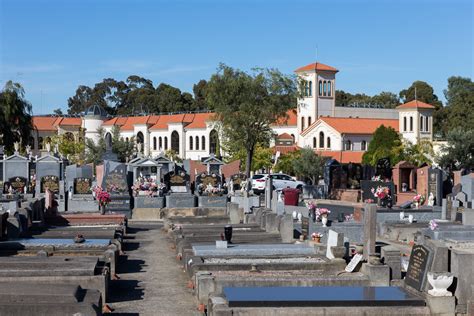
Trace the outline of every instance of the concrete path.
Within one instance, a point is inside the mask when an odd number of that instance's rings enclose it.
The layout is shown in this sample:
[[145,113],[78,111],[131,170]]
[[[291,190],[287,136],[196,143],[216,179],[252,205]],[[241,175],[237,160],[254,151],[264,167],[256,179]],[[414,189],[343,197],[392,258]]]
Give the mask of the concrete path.
[[153,223],[139,223],[135,222],[130,224],[128,239],[124,241],[124,250],[127,255],[122,257],[117,270],[120,280],[112,281],[110,288],[110,305],[114,310],[113,315],[201,315],[197,310],[197,303],[190,289],[186,287],[188,279],[175,257],[174,251],[170,249],[171,244],[161,230],[163,224]]

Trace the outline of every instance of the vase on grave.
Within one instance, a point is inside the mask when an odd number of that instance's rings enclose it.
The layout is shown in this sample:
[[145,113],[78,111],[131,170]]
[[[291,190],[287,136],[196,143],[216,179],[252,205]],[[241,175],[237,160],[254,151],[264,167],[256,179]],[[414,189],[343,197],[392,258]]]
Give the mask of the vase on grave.
[[321,237],[317,236],[313,237],[312,236],[312,240],[317,243],[320,243],[321,241]]
[[100,214],[103,215],[105,214],[105,209],[106,209],[105,205],[100,205]]
[[453,274],[451,273],[446,272],[440,273],[432,272],[428,272],[428,281],[433,288],[433,289],[429,290],[428,293],[433,296],[452,296],[451,292],[447,290],[451,285],[453,281]]
[[413,204],[415,205],[415,209],[418,209],[419,208],[419,204],[420,203],[416,202]]
[[321,222],[322,220],[323,227],[327,227],[328,218],[327,215],[322,215]]
[[231,243],[232,235],[232,233],[233,229],[231,225],[226,225],[224,228],[224,234],[225,240],[229,243]]
[[404,211],[401,211],[399,215],[400,220],[403,221],[405,217],[405,215]]

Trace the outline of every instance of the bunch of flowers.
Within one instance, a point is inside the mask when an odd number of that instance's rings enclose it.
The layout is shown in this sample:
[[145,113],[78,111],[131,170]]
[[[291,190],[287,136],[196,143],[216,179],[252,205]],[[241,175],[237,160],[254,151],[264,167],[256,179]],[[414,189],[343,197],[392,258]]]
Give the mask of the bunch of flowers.
[[217,187],[210,186],[208,185],[204,191],[204,193],[205,193],[209,195],[221,194],[224,191],[221,188]]
[[371,191],[374,195],[374,197],[376,197],[382,200],[386,198],[390,198],[390,189],[387,187],[378,186],[377,189],[372,188]]
[[420,194],[418,194],[413,197],[413,201],[414,203],[418,203],[419,205],[423,205],[423,204],[425,201],[425,196]]
[[305,202],[306,206],[308,209],[309,210],[313,210],[317,209],[316,203],[315,203],[312,201],[309,201]]
[[369,203],[374,203],[375,201],[374,200],[369,198],[370,199],[367,199],[363,202],[368,203],[371,204]]
[[345,215],[345,220],[348,221],[353,221],[354,219],[354,218],[353,214],[349,214],[351,215]]
[[314,232],[314,233],[311,234],[311,238],[314,240],[320,238],[324,237],[323,236],[323,234]]
[[374,181],[382,181],[381,176],[379,175],[377,176],[373,176],[371,180]]
[[111,200],[110,195],[107,191],[100,190],[97,195],[96,197],[99,203],[99,205],[104,206],[104,207],[109,204]]
[[433,231],[439,226],[435,220],[433,219],[434,220],[430,220],[429,224],[429,228]]
[[331,211],[329,209],[325,208],[316,208],[316,214],[317,218],[325,216],[329,216],[327,215],[331,213]]

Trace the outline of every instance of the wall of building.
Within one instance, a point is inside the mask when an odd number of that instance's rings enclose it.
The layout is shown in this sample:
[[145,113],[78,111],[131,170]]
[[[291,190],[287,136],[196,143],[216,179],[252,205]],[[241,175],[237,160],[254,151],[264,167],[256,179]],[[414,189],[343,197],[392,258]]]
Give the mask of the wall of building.
[[395,109],[384,109],[364,108],[342,107],[335,107],[334,113],[334,117],[351,117],[368,118],[391,119],[399,119],[398,111]]

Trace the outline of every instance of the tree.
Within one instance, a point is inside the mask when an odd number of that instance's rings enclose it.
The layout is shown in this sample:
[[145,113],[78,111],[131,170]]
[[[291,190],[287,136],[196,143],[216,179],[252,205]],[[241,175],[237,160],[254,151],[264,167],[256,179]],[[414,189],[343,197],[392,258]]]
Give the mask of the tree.
[[[272,161],[273,153],[272,149],[258,144],[255,148],[254,155],[252,158],[251,171],[256,171],[264,169],[268,171],[272,165]],[[237,160],[241,160],[241,168],[246,168],[246,152],[244,148],[240,148],[237,152],[234,152],[230,159],[228,159],[229,162]]]
[[181,163],[183,160],[180,158],[178,153],[172,149],[169,149],[164,153],[167,158],[174,162]]
[[470,170],[474,169],[474,129],[466,130],[460,127],[457,127],[447,133],[447,145],[443,146],[441,151],[442,153],[438,159],[438,163],[444,168],[452,170],[466,169]]
[[429,141],[424,141],[422,140],[416,144],[410,142],[405,140],[400,146],[393,148],[393,152],[395,157],[400,157],[399,160],[402,161],[406,161],[416,166],[420,166],[425,163],[430,165],[433,161],[434,157],[434,153],[432,143]]
[[28,140],[31,134],[32,126],[32,119],[31,112],[32,108],[30,103],[24,99],[24,89],[19,83],[15,83],[10,80],[5,85],[3,89],[0,93],[0,142],[3,143],[6,152],[13,152],[13,144],[18,141],[24,144],[28,144]]
[[456,77],[453,76],[448,79],[448,87],[444,92],[447,102],[443,115],[445,119],[443,122],[443,126],[442,130],[446,135],[451,127],[457,127],[467,131],[474,129],[474,83],[470,78]]
[[292,175],[296,175],[296,172],[293,163],[293,161],[298,160],[301,155],[301,150],[296,150],[298,151],[289,152],[279,157],[275,166],[274,169],[277,172],[282,172],[286,174]]
[[215,110],[215,118],[221,124],[225,142],[235,147],[244,148],[246,152],[245,171],[248,178],[252,169],[252,160],[257,144],[266,144],[274,136],[271,126],[277,119],[286,115],[287,110],[291,108],[296,102],[297,89],[296,80],[283,74],[276,70],[255,69],[252,74],[221,64],[217,73],[212,76],[208,84],[206,100],[210,107]]
[[120,135],[120,127],[115,124],[112,128],[112,151],[117,154],[117,157],[120,162],[127,162],[127,159],[133,155],[135,147],[135,140],[133,136],[129,141],[125,141]]
[[401,157],[397,153],[397,147],[401,147],[402,145],[399,134],[391,127],[386,127],[382,125],[377,128],[373,135],[371,142],[369,144],[368,150],[363,154],[362,160],[363,164],[367,164],[372,166],[376,166],[378,160],[382,158],[389,157],[392,164],[395,164],[399,162]]
[[204,109],[211,110],[206,102],[207,84],[208,86],[208,84],[206,80],[200,80],[198,83],[193,85],[194,101],[195,102],[194,107],[197,110],[206,110]]
[[299,157],[293,161],[293,167],[296,174],[297,175],[304,178],[306,177],[310,179],[313,185],[317,184],[319,179],[323,174],[323,170],[326,159],[321,156],[317,155],[311,147],[306,147],[302,149],[301,148]]
[[372,97],[362,93],[353,94],[340,90],[336,90],[336,106],[347,106],[353,104],[376,105],[381,105],[385,108],[394,108],[401,104],[397,95],[393,93],[384,91]]
[[66,133],[67,134],[55,135],[51,137],[51,144],[52,148],[58,145],[58,150],[60,154],[61,154],[69,160],[69,162],[74,163],[83,164],[85,161],[85,146],[84,142],[80,141],[76,141],[73,135],[71,138],[71,135]]
[[391,92],[389,92],[384,91],[374,96],[371,99],[371,103],[374,104],[379,105],[383,105],[383,107],[389,109],[393,109],[400,105],[400,101],[398,96]]
[[106,150],[106,146],[104,134],[104,128],[100,128],[97,130],[98,134],[98,140],[97,144],[91,139],[90,138],[86,138],[86,144],[85,142],[86,152],[86,160],[88,163],[92,163],[96,165],[100,164],[103,160],[103,156]]
[[58,109],[53,110],[53,112],[55,115],[62,116],[63,114],[62,110],[60,108],[56,108]]

